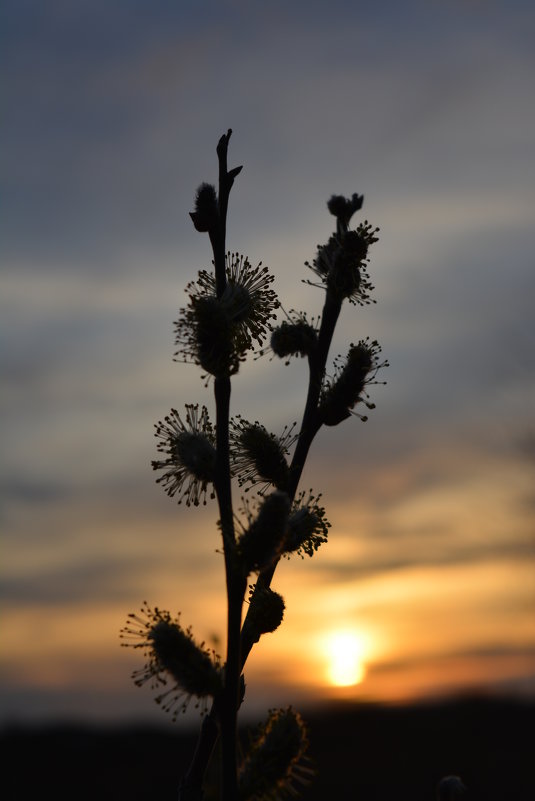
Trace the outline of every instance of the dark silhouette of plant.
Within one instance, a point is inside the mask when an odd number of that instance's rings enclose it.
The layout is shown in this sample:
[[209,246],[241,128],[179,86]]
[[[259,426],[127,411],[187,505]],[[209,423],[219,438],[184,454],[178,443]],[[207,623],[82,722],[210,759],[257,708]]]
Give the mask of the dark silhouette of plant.
[[[348,227],[354,214],[362,208],[363,196],[332,196],[326,205],[336,220],[336,230],[308,266],[315,275],[310,284],[323,290],[325,299],[321,318],[309,319],[305,313],[292,310],[276,325],[278,302],[268,269],[226,249],[226,218],[230,190],[242,168],[227,169],[230,129],[218,142],[219,187],[204,183],[197,190],[192,220],[197,231],[208,234],[213,254],[213,271],[200,271],[197,280],[188,285],[189,302],[176,323],[177,359],[194,363],[202,368],[206,382],[213,381],[216,419],[212,425],[205,405],[187,404],[184,416],[174,409],[156,427],[159,456],[152,464],[168,495],[191,506],[216,497],[226,576],[227,604],[227,653],[223,663],[167,612],[144,605],[140,614],[131,614],[122,632],[123,644],[143,649],[148,663],[133,675],[137,685],[149,682],[159,690],[156,700],[175,715],[193,699],[206,711],[190,769],[180,785],[181,801],[201,800],[204,775],[219,736],[222,748],[222,798],[226,801],[282,798],[308,779],[311,772],[306,761],[307,733],[302,719],[293,708],[272,711],[240,763],[237,750],[237,717],[245,687],[242,671],[251,650],[263,634],[275,631],[283,620],[284,600],[270,587],[280,557],[295,553],[312,556],[327,539],[329,525],[319,494],[297,490],[310,447],[321,426],[334,426],[353,415],[368,419],[356,409],[374,409],[366,391],[386,362],[381,362],[379,343],[365,339],[350,344],[346,357],[337,357],[329,374],[326,370],[329,348],[344,300],[355,305],[370,304],[373,287],[367,274],[368,252],[378,233],[366,220],[353,230]],[[268,351],[288,364],[292,357],[306,358],[309,366],[308,390],[300,429],[288,427],[279,435],[272,434],[260,423],[229,415],[231,379],[254,348],[261,354]],[[246,491],[255,489],[237,516],[232,499],[232,479]],[[244,602],[249,601],[242,621]]]

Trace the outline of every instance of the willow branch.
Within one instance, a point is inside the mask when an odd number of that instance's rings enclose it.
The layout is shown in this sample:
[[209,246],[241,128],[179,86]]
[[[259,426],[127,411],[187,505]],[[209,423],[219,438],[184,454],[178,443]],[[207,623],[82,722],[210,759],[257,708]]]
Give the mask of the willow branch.
[[[246,578],[242,576],[235,554],[235,535],[231,488],[231,478],[229,448],[229,427],[231,382],[229,376],[217,376],[214,388],[216,408],[216,459],[214,484],[218,501],[225,560],[227,595],[227,652],[224,689],[218,704],[218,709],[222,740],[222,759],[223,801],[235,801],[238,793],[237,772],[237,717],[239,686],[241,667],[241,641],[240,634],[243,599],[246,587]],[[211,237],[214,259],[217,298],[222,297],[226,287],[226,220],[229,196],[235,177],[242,168],[228,172],[227,163],[228,143],[232,132],[230,128],[220,139],[217,148],[219,167],[219,224]]]

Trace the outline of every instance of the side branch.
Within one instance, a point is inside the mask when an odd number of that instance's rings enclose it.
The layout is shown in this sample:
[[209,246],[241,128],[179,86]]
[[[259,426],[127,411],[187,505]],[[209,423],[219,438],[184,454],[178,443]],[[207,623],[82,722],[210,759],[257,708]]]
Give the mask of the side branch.
[[[309,359],[309,383],[306,403],[300,432],[290,467],[290,476],[287,490],[291,503],[294,500],[299,484],[309,450],[314,438],[321,426],[321,422],[318,418],[318,407],[322,383],[331,342],[341,309],[342,301],[336,298],[327,290],[322,316],[317,347]],[[269,588],[279,561],[278,558],[270,567],[260,573],[256,586],[263,589]],[[246,635],[248,630],[244,623],[242,630],[242,669],[255,641]]]

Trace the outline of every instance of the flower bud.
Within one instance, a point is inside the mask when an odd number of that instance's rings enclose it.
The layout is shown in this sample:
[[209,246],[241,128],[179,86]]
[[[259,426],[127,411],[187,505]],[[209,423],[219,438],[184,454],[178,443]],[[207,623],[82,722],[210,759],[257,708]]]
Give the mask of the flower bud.
[[239,359],[234,350],[232,321],[222,303],[215,296],[202,296],[193,299],[194,317],[194,333],[197,359],[201,367],[211,375],[218,377],[227,377],[238,371]]
[[247,322],[251,312],[252,304],[252,299],[248,289],[244,286],[239,284],[228,282],[226,286],[220,301],[229,319],[233,324],[237,324]]
[[363,233],[362,229],[347,231],[342,238],[341,245],[342,258],[349,264],[359,263],[366,259],[370,242],[369,238]]
[[270,566],[280,554],[283,547],[290,508],[290,502],[287,493],[276,490],[264,499],[256,517],[242,535],[239,540],[239,550],[242,556],[247,572],[259,571]]
[[143,649],[147,660],[143,668],[132,673],[136,685],[141,686],[148,682],[154,687],[167,685],[170,679],[173,685],[155,698],[165,711],[173,711],[173,718],[186,709],[192,696],[196,696],[206,706],[206,699],[217,694],[222,687],[221,675],[217,659],[214,654],[195,642],[190,629],[184,629],[180,623],[179,616],[173,620],[169,612],[157,608],[152,609],[145,602],[140,614],[129,614],[127,625],[120,631],[124,646]]
[[216,192],[215,187],[207,183],[203,183],[198,188],[195,201],[195,212],[190,213],[191,218],[197,231],[202,232],[207,232],[214,229],[217,225],[219,220],[219,212]]
[[313,270],[334,297],[341,301],[347,299],[354,304],[366,305],[374,301],[370,299],[373,286],[369,279],[366,267],[368,249],[370,245],[378,241],[378,229],[373,229],[369,222],[365,221],[354,231],[348,231],[346,225],[339,226],[336,234],[331,236],[327,244],[318,247],[316,256],[311,263],[305,262],[306,266]]
[[267,587],[262,587],[258,585],[250,591],[250,603],[246,618],[245,628],[248,634],[254,642],[257,642],[262,634],[274,632],[282,623],[285,606],[284,600],[281,595]]
[[236,373],[247,352],[253,349],[255,342],[261,345],[272,326],[271,320],[275,318],[275,309],[280,305],[276,294],[271,288],[274,279],[267,268],[260,263],[254,269],[246,257],[237,254],[226,253],[226,284],[222,292],[218,290],[214,274],[203,269],[199,272],[197,281],[188,284],[187,289],[190,298],[188,307],[181,310],[179,319],[175,324],[177,351],[175,356],[198,364],[214,377],[227,377]]
[[324,283],[330,271],[336,255],[339,249],[339,242],[336,236],[331,236],[325,245],[318,245],[316,255],[311,263],[305,261],[305,266],[309,267]]
[[259,729],[256,737],[252,743],[239,772],[239,781],[240,797],[245,800],[249,799],[254,801],[265,798],[279,798],[289,795],[296,796],[298,792],[295,784],[308,784],[313,773],[306,763],[305,753],[308,746],[308,739],[305,725],[300,715],[290,707],[285,710],[272,710],[266,723]]
[[278,438],[270,434],[260,423],[248,424],[240,420],[241,425],[236,424],[233,440],[237,449],[243,451],[236,458],[239,463],[250,463],[259,479],[270,483],[279,489],[285,486],[288,476],[288,467],[285,456],[285,449]]
[[163,474],[156,481],[162,484],[170,497],[177,495],[179,504],[186,497],[186,505],[198,505],[201,500],[205,503],[209,484],[213,484],[216,458],[215,433],[210,422],[207,409],[203,406],[200,412],[197,404],[187,404],[184,421],[175,408],[155,426],[155,435],[158,440],[158,451],[164,455],[163,459],[153,460],[152,465],[154,470],[162,470]]
[[228,289],[232,303],[230,314],[235,327],[235,335],[236,347],[239,352],[244,353],[253,348],[255,342],[261,345],[272,326],[271,320],[275,319],[275,311],[280,305],[276,294],[271,288],[274,278],[266,267],[261,262],[254,268],[248,258],[237,253],[228,253],[226,259]]
[[177,623],[164,618],[158,621],[150,630],[147,636],[148,641],[152,643],[155,656],[163,670],[167,671],[186,694],[202,697],[214,695],[220,687],[220,675],[208,652],[204,650],[196,644],[189,630],[185,630]]
[[361,272],[362,263],[366,260],[369,244],[369,240],[363,233],[361,229],[354,231],[346,231],[340,238],[340,246],[335,255],[332,266],[327,279],[327,285],[338,297],[347,298],[358,295],[362,279]]
[[263,485],[258,491],[261,495],[271,486],[284,490],[288,479],[289,471],[286,456],[297,437],[293,433],[295,424],[285,427],[281,435],[277,436],[267,431],[264,426],[257,422],[251,423],[238,416],[230,421],[231,456],[233,473],[237,478],[240,486],[249,483]]
[[250,458],[254,460],[257,471],[260,477],[269,481],[277,487],[283,486],[286,482],[288,474],[288,466],[282,449],[278,441],[260,426],[251,426],[243,430],[241,440],[242,446]]
[[362,208],[363,200],[363,195],[359,195],[354,193],[350,199],[339,195],[332,195],[327,204],[329,212],[339,220],[343,227],[346,229],[354,213]]
[[196,432],[186,432],[179,433],[173,444],[174,450],[174,456],[177,462],[181,462],[187,470],[191,473],[193,477],[202,482],[213,482],[214,478],[216,454],[216,450],[212,443],[203,434]]
[[314,351],[317,341],[317,333],[313,326],[303,320],[294,323],[290,323],[283,321],[273,332],[271,336],[271,350],[280,358],[286,358],[294,355],[303,357],[309,355]]
[[305,492],[300,493],[295,502],[288,519],[287,533],[284,545],[284,554],[296,552],[303,558],[305,554],[311,557],[318,549],[322,543],[326,542],[330,525],[325,515],[325,508],[319,505],[320,495],[314,497],[311,490],[307,498]]
[[[351,346],[344,366],[338,369],[334,379],[325,388],[322,394],[319,410],[322,421],[325,425],[332,426],[336,425],[349,417],[354,406],[359,402],[364,402],[370,409],[375,407],[363,399],[364,387],[372,380],[368,377],[371,372],[373,378],[380,366],[377,362],[377,358],[380,348],[377,342],[365,340]],[[368,418],[362,416],[363,421]]]
[[359,265],[354,263],[352,265],[343,251],[339,251],[327,278],[326,284],[329,290],[339,299],[349,298],[358,295],[361,281],[361,275]]

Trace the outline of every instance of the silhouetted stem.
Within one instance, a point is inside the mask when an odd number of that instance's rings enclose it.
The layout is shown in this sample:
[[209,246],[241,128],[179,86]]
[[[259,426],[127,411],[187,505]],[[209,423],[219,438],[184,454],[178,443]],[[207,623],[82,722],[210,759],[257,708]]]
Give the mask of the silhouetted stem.
[[[238,794],[237,767],[237,721],[238,701],[241,667],[241,640],[240,636],[242,607],[246,586],[246,578],[242,574],[235,556],[235,535],[232,500],[229,449],[229,425],[231,382],[229,377],[216,377],[214,390],[216,407],[216,443],[215,488],[218,501],[225,562],[227,594],[227,652],[224,688],[217,705],[222,739],[222,801],[236,801]],[[217,148],[219,164],[219,224],[217,232],[211,237],[214,259],[217,297],[221,297],[226,288],[226,266],[225,259],[226,237],[226,219],[229,195],[236,171],[229,175],[227,168],[228,142],[232,134],[230,130],[220,138]],[[212,752],[200,744],[202,754],[209,757]]]
[[341,309],[342,302],[327,290],[323,311],[317,346],[315,350],[309,357],[309,384],[306,403],[300,433],[290,467],[290,477],[288,491],[293,502],[310,447],[316,434],[321,426],[321,422],[318,418],[318,406],[327,359],[334,332]]
[[207,766],[210,761],[219,734],[216,707],[215,703],[210,712],[203,720],[195,752],[189,768],[182,780],[179,791],[179,801],[202,801],[203,793],[202,788]]
[[[335,297],[327,290],[322,316],[317,347],[309,358],[309,383],[306,403],[300,432],[290,467],[290,475],[287,490],[291,503],[294,499],[311,444],[321,425],[321,421],[318,416],[318,407],[324,373],[329,350],[341,308],[341,300]],[[271,566],[260,573],[255,587],[264,588],[269,587],[273,578],[279,560],[276,560]],[[250,629],[244,625],[242,632],[242,668],[255,642],[247,633]]]
[[236,566],[235,551],[235,537],[232,506],[229,459],[229,422],[230,378],[216,378],[215,383],[216,415],[216,438],[217,448],[215,488],[218,500],[225,561],[227,593],[227,651],[224,688],[219,705],[219,716],[222,736],[223,784],[223,801],[235,801],[237,794],[237,757],[236,748],[238,693],[241,668],[240,655],[240,637],[242,605],[246,587],[246,583]]

